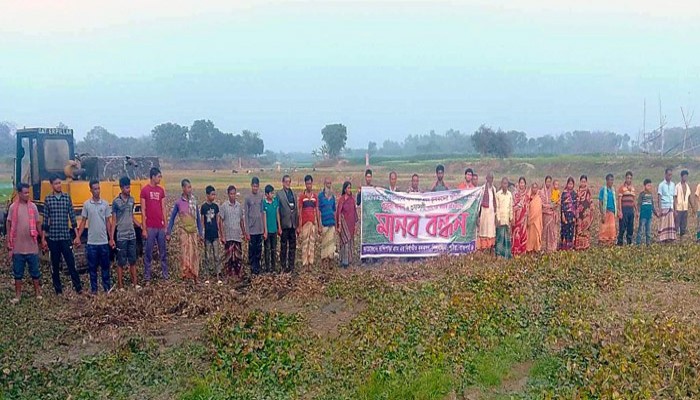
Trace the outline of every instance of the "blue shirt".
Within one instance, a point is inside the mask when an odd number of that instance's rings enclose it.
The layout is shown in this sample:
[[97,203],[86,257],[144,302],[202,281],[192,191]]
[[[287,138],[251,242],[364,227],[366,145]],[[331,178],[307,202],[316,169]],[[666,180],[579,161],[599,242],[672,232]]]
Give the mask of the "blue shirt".
[[[607,206],[606,210],[611,212],[614,213],[616,212],[615,205],[615,191],[612,187],[607,190],[608,192],[608,197],[606,206]],[[603,197],[606,189],[605,185],[600,191],[599,194],[599,201],[603,202]]]
[[336,224],[335,220],[336,202],[335,196],[333,195],[329,198],[327,198],[324,191],[321,191],[318,196],[319,202],[319,209],[321,214],[321,218],[322,226],[327,227],[335,226]]
[[671,182],[667,182],[664,180],[659,184],[658,189],[658,193],[660,196],[660,205],[661,209],[668,209],[673,208],[675,192],[676,192],[676,187],[675,183]]

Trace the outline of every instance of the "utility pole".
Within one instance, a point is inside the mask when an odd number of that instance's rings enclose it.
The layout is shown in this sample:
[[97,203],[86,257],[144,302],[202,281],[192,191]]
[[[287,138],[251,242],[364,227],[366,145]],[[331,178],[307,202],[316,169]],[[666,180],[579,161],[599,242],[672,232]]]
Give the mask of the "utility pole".
[[664,152],[664,118],[662,112],[662,108],[660,94],[659,96],[659,116],[660,120],[659,121],[660,127],[661,147],[661,152],[660,152],[663,156]]

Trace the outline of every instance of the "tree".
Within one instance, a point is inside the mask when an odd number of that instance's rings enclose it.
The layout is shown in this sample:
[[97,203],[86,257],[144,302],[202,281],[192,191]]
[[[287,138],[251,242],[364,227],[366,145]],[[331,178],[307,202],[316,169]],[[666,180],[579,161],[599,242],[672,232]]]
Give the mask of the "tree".
[[370,156],[373,155],[377,153],[377,143],[373,141],[371,141],[368,143],[367,152]]
[[11,155],[15,154],[15,140],[14,135],[16,131],[16,127],[15,124],[7,121],[2,121],[0,124],[0,155]]
[[242,139],[242,144],[246,155],[251,155],[256,156],[264,153],[264,143],[260,136],[259,132],[252,132],[248,130],[244,130],[241,135]]
[[95,126],[89,131],[88,131],[84,140],[78,143],[78,151],[82,153],[86,153],[97,156],[110,156],[117,155],[125,150],[120,145],[120,138],[103,127],[99,126]]
[[347,137],[347,128],[342,124],[331,124],[324,127],[321,132],[322,134],[322,140],[324,141],[327,148],[327,153],[330,158],[336,158],[341,152],[346,145]]
[[484,156],[495,156],[501,158],[508,158],[512,153],[512,144],[508,134],[500,130],[496,132],[489,127],[482,125],[472,136],[472,143],[477,151]]
[[152,131],[152,137],[155,147],[159,154],[170,157],[183,159],[187,154],[188,144],[188,128],[177,124],[168,122],[154,127]]

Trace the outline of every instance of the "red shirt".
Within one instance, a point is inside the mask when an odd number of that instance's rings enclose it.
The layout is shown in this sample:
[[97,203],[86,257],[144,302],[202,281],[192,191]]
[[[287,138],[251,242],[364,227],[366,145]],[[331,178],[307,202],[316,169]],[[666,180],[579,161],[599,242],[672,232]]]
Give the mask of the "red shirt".
[[165,221],[163,213],[163,202],[165,198],[165,192],[163,188],[159,186],[154,186],[147,184],[142,188],[140,196],[145,203],[146,209],[145,222],[147,228],[161,229],[165,229]]
[[316,216],[315,211],[318,206],[318,199],[317,195],[313,192],[310,196],[303,193],[299,196],[299,200],[298,202],[301,206],[301,212],[302,226],[308,222],[316,223]]

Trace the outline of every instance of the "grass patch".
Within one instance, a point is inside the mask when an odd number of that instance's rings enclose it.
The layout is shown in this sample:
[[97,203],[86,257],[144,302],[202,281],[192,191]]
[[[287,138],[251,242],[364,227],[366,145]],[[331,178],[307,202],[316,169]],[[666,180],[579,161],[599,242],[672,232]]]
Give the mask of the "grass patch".
[[400,373],[387,377],[378,373],[373,374],[369,381],[358,389],[355,398],[362,400],[433,400],[442,399],[452,390],[453,384],[452,376],[439,367],[433,367],[411,374]]

